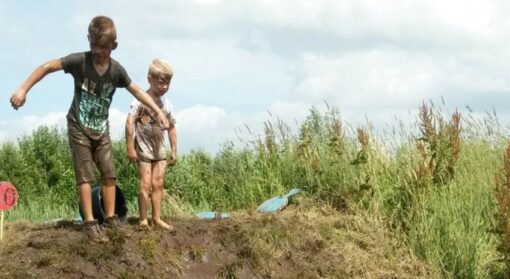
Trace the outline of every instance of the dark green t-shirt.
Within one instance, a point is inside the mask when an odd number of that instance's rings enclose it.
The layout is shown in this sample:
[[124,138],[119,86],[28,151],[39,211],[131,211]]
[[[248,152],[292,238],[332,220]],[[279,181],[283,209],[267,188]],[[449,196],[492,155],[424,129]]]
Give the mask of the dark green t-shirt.
[[126,87],[130,85],[131,80],[123,67],[115,60],[111,57],[108,69],[103,75],[99,75],[93,65],[91,52],[74,53],[60,59],[65,73],[70,73],[74,79],[74,98],[68,113],[67,118],[68,122],[82,128],[87,135],[96,139],[101,137],[109,132],[108,114],[113,95],[117,87]]

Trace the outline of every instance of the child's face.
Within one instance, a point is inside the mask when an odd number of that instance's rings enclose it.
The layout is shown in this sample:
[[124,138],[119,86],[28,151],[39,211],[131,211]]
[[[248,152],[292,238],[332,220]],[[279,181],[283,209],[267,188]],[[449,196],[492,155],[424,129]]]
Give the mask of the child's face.
[[166,78],[149,75],[148,79],[150,86],[150,91],[158,95],[158,96],[162,96],[163,95],[168,91],[171,79],[166,79]]
[[115,47],[115,43],[110,40],[100,39],[90,39],[90,47],[94,61],[95,63],[99,64],[103,64],[108,62],[112,51]]

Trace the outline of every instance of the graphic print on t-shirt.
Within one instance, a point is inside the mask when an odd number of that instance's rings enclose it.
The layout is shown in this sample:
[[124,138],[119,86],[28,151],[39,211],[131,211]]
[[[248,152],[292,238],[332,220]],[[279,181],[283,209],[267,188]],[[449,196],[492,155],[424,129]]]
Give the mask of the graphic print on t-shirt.
[[[111,101],[109,98],[113,87],[111,84],[104,84],[101,89],[93,82],[85,78],[82,85],[81,96],[79,106],[80,115],[79,115],[81,124],[87,128],[102,132],[106,130],[108,115],[108,111]],[[102,92],[94,92],[99,88]]]

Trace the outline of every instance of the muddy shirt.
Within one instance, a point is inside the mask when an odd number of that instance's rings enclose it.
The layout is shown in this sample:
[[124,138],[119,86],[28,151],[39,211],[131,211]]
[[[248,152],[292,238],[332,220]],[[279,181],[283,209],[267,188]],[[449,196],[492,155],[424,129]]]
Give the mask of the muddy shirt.
[[[164,136],[166,131],[162,130],[155,113],[136,99],[134,99],[131,105],[129,114],[135,119],[135,147],[137,152],[137,156],[143,161],[157,161],[166,159],[164,141]],[[169,100],[158,98],[152,98],[156,104],[165,114],[170,122],[175,125],[175,120],[172,106]]]
[[93,139],[98,139],[109,133],[108,114],[113,95],[117,87],[126,87],[130,85],[131,81],[125,70],[118,62],[111,58],[107,71],[101,76],[98,74],[93,65],[91,52],[74,53],[60,59],[65,73],[70,73],[74,79],[74,97],[70,108],[67,117],[68,122],[82,129],[86,135]]

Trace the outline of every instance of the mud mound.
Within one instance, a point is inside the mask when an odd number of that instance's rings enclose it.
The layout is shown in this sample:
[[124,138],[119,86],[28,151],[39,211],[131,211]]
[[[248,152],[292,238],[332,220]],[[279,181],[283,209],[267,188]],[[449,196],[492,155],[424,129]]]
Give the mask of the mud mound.
[[391,238],[378,222],[365,217],[342,214],[328,207],[291,206],[282,212],[264,215],[252,212],[233,213],[231,219],[218,221],[199,220],[194,218],[171,219],[171,223],[176,227],[177,231],[173,233],[161,230],[140,230],[133,218],[121,231],[108,231],[109,242],[104,245],[91,243],[85,239],[80,226],[70,221],[51,226],[20,223],[7,224],[6,236],[0,244],[0,278],[298,278],[432,278],[436,277],[423,263],[416,259]]

